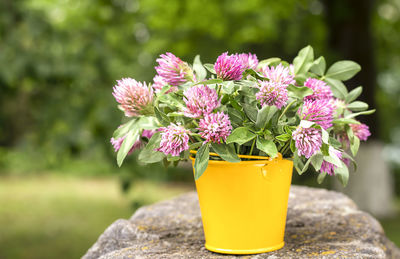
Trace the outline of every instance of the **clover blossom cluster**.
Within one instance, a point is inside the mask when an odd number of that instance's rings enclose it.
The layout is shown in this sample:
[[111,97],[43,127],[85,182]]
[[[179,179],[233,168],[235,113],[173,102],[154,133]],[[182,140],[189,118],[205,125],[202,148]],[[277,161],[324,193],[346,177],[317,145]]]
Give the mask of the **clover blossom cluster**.
[[184,91],[183,96],[184,94],[184,99],[186,106],[184,113],[187,117],[196,118],[209,114],[215,109],[220,106],[220,101],[217,93],[215,89],[212,89],[205,85],[196,85]]
[[183,126],[179,125],[172,124],[167,127],[160,128],[162,132],[161,135],[161,139],[160,146],[157,150],[162,152],[167,155],[170,154],[173,156],[179,156],[181,152],[190,149],[188,144],[189,140],[189,131],[184,128]]
[[228,55],[228,52],[225,52],[217,58],[216,62],[214,66],[215,71],[218,79],[219,78],[225,80],[239,80],[242,78],[242,74],[245,68],[245,66],[242,61],[243,60],[238,57],[238,55]]
[[296,147],[298,150],[298,154],[299,156],[303,155],[307,158],[309,158],[317,152],[321,148],[322,144],[322,136],[320,130],[311,127],[309,128],[300,127],[300,126],[293,132],[292,136],[295,143]]
[[333,96],[333,94],[331,88],[323,81],[313,78],[308,78],[303,85],[313,90],[313,94],[309,96],[305,97],[305,100],[317,100],[321,99],[330,100]]
[[267,106],[265,105],[271,106],[275,106],[279,109],[280,109],[287,103],[288,97],[288,93],[286,89],[285,85],[281,84],[277,82],[267,81],[261,81],[260,79],[259,84],[259,92],[256,93],[256,97],[258,101],[259,100],[262,107]]
[[330,100],[324,99],[318,99],[313,101],[307,100],[305,100],[300,115],[301,113],[301,119],[310,121],[314,122],[319,125],[325,130],[332,126],[333,114],[333,108],[332,104]]
[[[260,61],[256,55],[251,53],[239,53],[231,54],[225,52],[218,56],[214,64],[201,65],[200,58],[196,57],[193,66],[168,51],[156,59],[155,74],[151,83],[139,82],[131,78],[121,78],[113,88],[113,95],[124,115],[130,119],[113,135],[119,138],[110,138],[115,152],[125,152],[120,157],[124,157],[137,149],[144,149],[146,156],[153,151],[156,158],[148,160],[169,162],[188,159],[190,154],[189,150],[198,151],[194,157],[198,160],[197,154],[208,154],[205,150],[216,153],[223,157],[235,160],[237,155],[255,155],[276,157],[278,152],[285,158],[293,158],[296,165],[302,165],[307,160],[318,170],[326,175],[344,174],[345,170],[338,170],[338,165],[349,166],[351,155],[354,156],[358,149],[359,140],[366,141],[371,134],[369,127],[354,118],[358,115],[367,115],[374,111],[365,111],[368,105],[359,101],[354,101],[360,93],[360,89],[355,89],[346,95],[345,91],[332,91],[329,78],[329,67],[326,73],[325,65],[312,69],[320,63],[296,57],[291,64],[278,58],[273,58]],[[343,64],[342,70],[350,69],[347,74],[359,70],[356,64],[346,61],[335,63],[336,69]],[[136,134],[141,133],[137,139],[132,139],[132,134]]]
[[164,81],[173,86],[177,86],[188,81],[194,81],[193,75],[193,71],[187,63],[182,61],[182,60],[171,53],[167,52],[166,54],[162,54],[156,61],[157,61],[159,65],[155,67],[158,74]]
[[217,112],[219,113],[214,113],[208,114],[201,119],[199,124],[199,128],[200,136],[205,139],[206,142],[220,143],[225,142],[227,137],[230,135],[232,128],[231,123],[228,116],[222,112]]
[[146,83],[137,82],[137,81],[131,78],[123,78],[117,81],[117,85],[114,86],[113,91],[113,95],[118,103],[120,103],[120,107],[125,113],[126,117],[131,117],[141,115],[146,115],[149,107],[150,109],[152,104],[153,98],[153,90],[146,85]]
[[280,110],[287,102],[288,98],[288,94],[287,87],[291,84],[295,84],[294,76],[290,72],[289,68],[285,67],[281,64],[275,67],[271,66],[271,67],[267,66],[261,69],[264,76],[269,80],[267,81],[259,80],[259,91],[256,95],[257,100],[259,100],[262,107],[266,105],[271,106],[275,106]]

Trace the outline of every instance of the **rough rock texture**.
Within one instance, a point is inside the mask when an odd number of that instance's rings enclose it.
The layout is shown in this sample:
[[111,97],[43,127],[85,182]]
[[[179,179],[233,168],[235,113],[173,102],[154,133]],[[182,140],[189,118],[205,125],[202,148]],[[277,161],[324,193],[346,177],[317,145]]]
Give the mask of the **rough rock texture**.
[[130,220],[118,220],[108,227],[95,244],[87,252],[83,259],[96,258],[134,258],[138,259],[147,258],[246,258],[258,259],[265,258],[303,258],[307,257],[332,258],[400,258],[400,250],[387,239],[379,223],[368,214],[357,209],[354,203],[344,195],[336,192],[304,187],[292,186],[290,195],[284,247],[277,251],[263,254],[242,256],[223,255],[207,251],[204,247],[204,239],[199,207],[196,193],[188,193],[174,199],[141,208],[134,214]]

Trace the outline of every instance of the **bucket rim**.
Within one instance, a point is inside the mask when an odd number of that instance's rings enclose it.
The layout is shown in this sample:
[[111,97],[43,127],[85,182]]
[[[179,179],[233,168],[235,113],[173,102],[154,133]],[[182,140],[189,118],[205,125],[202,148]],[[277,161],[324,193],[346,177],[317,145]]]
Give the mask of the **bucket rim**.
[[[283,158],[281,152],[280,154],[279,152],[277,157],[271,160],[270,157],[266,156],[258,156],[246,155],[242,155],[238,154],[239,159],[240,158],[253,159],[255,160],[245,161],[241,161],[237,163],[229,162],[224,160],[220,161],[213,160],[209,160],[209,163],[218,164],[252,164],[267,163],[278,160],[288,160],[290,159],[285,159]],[[220,157],[217,153],[211,152],[208,154],[211,156],[215,156]],[[189,150],[191,154],[195,154],[198,152],[194,150]],[[195,157],[191,156],[189,156],[189,160],[195,161]]]

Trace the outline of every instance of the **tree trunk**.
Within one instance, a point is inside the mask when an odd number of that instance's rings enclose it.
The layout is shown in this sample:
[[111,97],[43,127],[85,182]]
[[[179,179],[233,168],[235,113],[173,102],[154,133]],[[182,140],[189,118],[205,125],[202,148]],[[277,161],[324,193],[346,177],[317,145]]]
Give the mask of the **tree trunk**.
[[[334,51],[338,58],[354,60],[362,66],[362,71],[347,83],[349,90],[361,85],[365,88],[359,100],[369,103],[371,108],[376,108],[375,94],[376,84],[376,73],[374,53],[374,47],[372,35],[371,21],[374,4],[374,0],[324,0],[325,12],[328,29],[328,33],[329,37],[328,42],[330,48]],[[372,134],[371,138],[378,138],[379,131],[377,114],[366,116],[361,116],[360,120],[369,126]]]

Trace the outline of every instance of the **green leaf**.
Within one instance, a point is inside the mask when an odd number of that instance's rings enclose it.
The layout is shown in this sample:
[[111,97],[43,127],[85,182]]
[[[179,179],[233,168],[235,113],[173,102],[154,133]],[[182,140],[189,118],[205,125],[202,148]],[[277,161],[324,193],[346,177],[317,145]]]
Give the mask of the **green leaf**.
[[260,61],[258,65],[259,68],[263,68],[263,67],[272,65],[277,64],[281,61],[281,59],[276,57],[272,57],[274,58],[270,58]]
[[336,176],[343,186],[346,186],[348,182],[349,178],[349,171],[347,167],[343,162],[341,167],[336,167],[334,171]]
[[338,118],[340,119],[335,119],[331,122],[334,124],[359,124],[361,123],[357,121],[357,120],[345,118]]
[[308,72],[308,71],[312,65],[313,59],[314,59],[314,55],[313,50],[311,46],[307,46],[299,51],[298,56],[293,60],[294,70],[294,75],[301,74]]
[[356,62],[348,60],[342,60],[344,61],[339,61],[333,64],[328,70],[326,74],[326,78],[330,78],[344,81],[349,79],[351,78],[362,69],[361,68]]
[[194,143],[190,145],[189,146],[189,150],[195,150],[203,145],[203,142],[198,142]]
[[291,137],[292,136],[287,133],[283,134],[282,134],[275,137],[275,139],[279,140],[280,141],[286,142],[287,141],[291,138]]
[[142,129],[151,130],[158,129],[159,127],[159,125],[157,125],[157,120],[156,118],[151,116],[152,117],[143,117],[139,118],[138,123],[138,127]]
[[299,156],[297,152],[294,152],[293,157],[293,164],[298,174],[300,175],[301,172],[304,166],[304,164],[302,160]]
[[295,153],[296,150],[295,141],[292,139],[290,143],[290,148],[291,152]]
[[266,125],[277,111],[278,111],[278,108],[275,106],[264,106],[262,109],[258,110],[256,121],[256,127],[260,128],[261,129],[265,127]]
[[299,174],[300,175],[301,175],[305,172],[306,172],[308,168],[311,161],[311,159],[308,159],[303,168]]
[[278,152],[277,148],[275,144],[272,140],[268,140],[261,137],[257,137],[256,145],[258,149],[264,152],[270,156],[272,158],[273,158],[277,157],[278,153]]
[[242,112],[236,110],[236,109],[229,107],[228,108],[228,115],[231,122],[237,124],[241,124],[243,121],[243,116]]
[[328,144],[329,142],[329,135],[327,131],[325,129],[321,128],[322,135],[322,139],[323,143]]
[[329,151],[329,156],[324,156],[324,159],[325,161],[335,165],[338,167],[341,167],[342,166],[342,162],[338,156],[333,152],[332,153],[330,149]]
[[290,85],[287,88],[288,92],[290,97],[294,97],[299,99],[303,99],[305,97],[313,94],[313,90],[311,88],[305,87],[306,86],[301,87]]
[[214,64],[204,64],[203,66],[210,72],[213,74],[216,74],[214,67]]
[[222,84],[222,92],[228,94],[232,94],[235,90],[235,86],[233,81],[224,81]]
[[325,156],[329,156],[329,145],[324,143],[323,143],[321,147],[321,151],[324,156],[325,158]]
[[243,73],[243,78],[247,78],[249,75],[253,77],[255,79],[266,81],[269,81],[269,78],[264,77],[262,74],[252,69],[246,69]]
[[133,128],[132,130],[128,132],[117,154],[117,163],[120,168],[125,158],[134,144],[139,138],[139,129],[137,128]]
[[196,154],[194,166],[195,176],[195,180],[198,180],[203,173],[204,173],[207,168],[209,160],[209,147],[208,143],[200,147]]
[[296,75],[295,78],[294,78],[297,83],[297,85],[304,85],[305,82],[308,78],[307,74],[298,74],[300,75]]
[[207,72],[205,68],[203,66],[201,62],[199,54],[198,56],[197,54],[194,60],[193,67],[193,68],[196,74],[196,79],[197,81],[201,81],[205,79],[207,74]]
[[352,113],[346,116],[345,118],[348,119],[353,118],[360,115],[368,115],[373,113],[377,110],[374,109],[372,110],[365,111],[354,113]]
[[158,97],[159,101],[166,104],[171,107],[176,107],[182,110],[186,107],[182,99],[179,99],[175,94],[171,93],[163,95],[162,95]]
[[212,143],[211,146],[216,153],[224,160],[229,162],[236,163],[241,161],[237,154],[236,154],[234,145],[232,144],[228,144],[222,143],[220,144],[216,143]]
[[241,145],[255,138],[257,135],[249,130],[248,128],[244,127],[240,127],[233,130],[233,131],[228,137],[226,141],[227,144],[233,143],[237,143]]
[[328,173],[322,172],[320,173],[319,174],[317,178],[318,185],[319,184],[321,184],[324,180],[327,174]]
[[170,153],[167,157],[167,160],[171,162],[177,161],[181,159],[180,156],[172,156]]
[[354,133],[352,127],[351,127],[347,125],[346,124],[345,128],[347,135],[350,141],[353,141],[354,137]]
[[255,108],[255,106],[244,103],[242,104],[243,108],[244,111],[247,116],[251,121],[256,122],[257,118],[257,108]]
[[346,87],[340,80],[329,78],[325,78],[324,80],[330,87],[335,97],[336,97],[343,100],[347,96],[348,92]]
[[367,110],[369,106],[368,105],[367,103],[359,101],[354,101],[356,102],[353,102],[347,105],[347,108],[353,111],[362,111]]
[[224,81],[221,79],[211,79],[207,80],[195,83],[194,85],[193,83],[193,86],[201,84],[205,85],[216,84],[222,83]]
[[318,154],[314,154],[311,158],[310,157],[311,163],[317,172],[319,171],[323,162],[324,158],[324,156],[320,153],[316,153]]
[[182,112],[170,112],[166,115],[169,117],[183,117],[184,115],[184,113]]
[[355,100],[361,95],[363,88],[360,86],[356,88],[349,92],[350,93],[346,96],[345,101],[347,103],[349,103]]
[[343,159],[344,158],[345,158],[349,159],[352,163],[354,167],[354,171],[357,171],[357,164],[353,158],[354,157],[352,157],[345,152],[342,152]]
[[114,132],[112,137],[115,139],[118,139],[125,136],[127,133],[135,127],[137,122],[137,118],[135,118],[122,125],[116,130]]
[[321,56],[322,57],[320,57],[314,61],[312,66],[311,66],[310,70],[314,73],[321,76],[324,75],[326,68],[326,63],[325,58]]
[[315,126],[315,122],[305,120],[301,120],[299,126],[303,128],[309,128],[313,126],[314,124]]
[[150,139],[147,145],[143,148],[138,157],[138,160],[143,163],[155,163],[161,161],[165,156],[162,152],[156,151],[155,150],[155,149],[160,147],[161,137],[161,132],[156,132]]
[[170,120],[166,114],[160,111],[159,110],[157,107],[154,107],[154,110],[156,117],[161,125],[163,126],[167,126],[170,125],[171,121]]
[[329,140],[329,144],[333,146],[334,148],[338,148],[342,146],[342,143],[337,140],[337,139],[330,137]]
[[356,156],[357,155],[360,144],[360,139],[356,136],[354,136],[354,137],[350,144],[350,149],[352,153],[353,156]]
[[242,109],[238,102],[231,96],[229,96],[229,101],[233,108],[234,108],[238,111],[242,111]]

